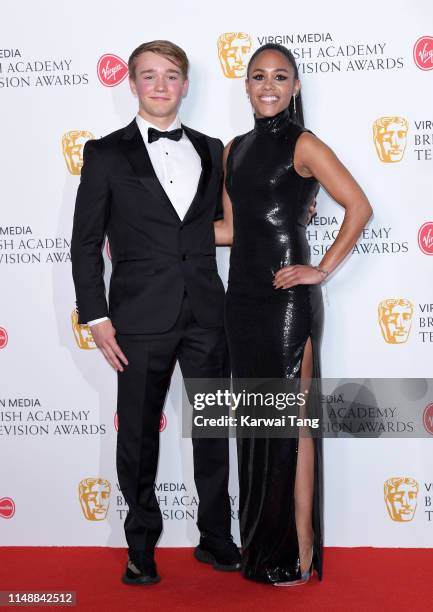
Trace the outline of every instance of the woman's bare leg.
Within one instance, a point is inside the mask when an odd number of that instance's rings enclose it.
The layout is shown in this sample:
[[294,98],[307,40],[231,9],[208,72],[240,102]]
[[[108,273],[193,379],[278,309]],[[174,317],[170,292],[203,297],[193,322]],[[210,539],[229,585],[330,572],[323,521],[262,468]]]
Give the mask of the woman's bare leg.
[[[298,446],[298,453],[295,486],[295,515],[301,567],[301,572],[308,570],[311,562],[311,556],[313,541],[312,513],[313,507],[314,477],[314,446],[313,439],[308,434],[308,428],[300,428]],[[301,391],[309,390],[313,369],[313,356],[311,338],[306,341],[301,368]],[[301,411],[300,416],[303,416]]]

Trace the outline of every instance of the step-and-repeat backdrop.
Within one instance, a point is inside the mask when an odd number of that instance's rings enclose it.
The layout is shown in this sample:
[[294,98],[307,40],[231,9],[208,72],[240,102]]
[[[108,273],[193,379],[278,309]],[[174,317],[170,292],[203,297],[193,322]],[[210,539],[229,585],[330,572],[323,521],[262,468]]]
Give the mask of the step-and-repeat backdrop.
[[[138,107],[129,89],[126,62],[131,51],[142,42],[163,37],[182,45],[191,59],[190,90],[180,112],[184,123],[225,141],[252,128],[252,116],[243,83],[249,56],[261,43],[279,42],[291,49],[298,61],[308,127],[333,148],[364,188],[374,208],[374,216],[347,261],[324,288],[326,322],[322,351],[324,377],[428,377],[432,375],[433,339],[433,7],[428,0],[358,3],[347,7],[337,0],[293,4],[278,0],[271,3],[221,0],[216,3],[168,0],[163,4],[125,0],[122,4],[111,0],[66,2],[7,0],[1,6],[0,41],[1,166],[0,255],[0,543],[12,545],[124,545],[123,523],[127,510],[117,482],[115,466],[116,422],[116,378],[95,346],[89,327],[77,325],[70,256],[71,225],[85,142],[127,125]],[[433,443],[427,432],[424,439],[358,439],[352,436],[325,441],[325,516],[327,545],[352,546],[426,547],[433,543]],[[161,452],[156,488],[166,527],[160,546],[191,546],[197,542],[196,517],[198,503],[192,475],[191,441],[181,438],[181,377],[176,368],[161,424]],[[338,233],[344,211],[322,191],[318,199],[318,213],[307,231],[316,264]],[[238,538],[238,497],[235,448],[232,444],[231,497],[234,532]],[[227,279],[229,250],[224,248],[217,253],[221,277]],[[426,430],[432,430],[433,397],[426,397]],[[107,279],[110,272],[109,248],[104,249]]]

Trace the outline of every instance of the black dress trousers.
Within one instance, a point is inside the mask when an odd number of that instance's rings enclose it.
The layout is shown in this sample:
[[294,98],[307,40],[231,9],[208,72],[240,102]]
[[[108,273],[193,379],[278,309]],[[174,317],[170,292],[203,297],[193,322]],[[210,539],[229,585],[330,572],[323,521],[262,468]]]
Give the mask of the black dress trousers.
[[[162,517],[154,490],[159,451],[159,428],[160,418],[174,365],[177,359],[184,378],[227,378],[230,374],[228,351],[223,327],[203,328],[197,324],[185,294],[178,318],[171,329],[163,333],[145,334],[118,334],[116,338],[129,363],[123,371],[118,373],[118,412],[119,424],[117,444],[117,468],[120,488],[129,507],[125,523],[126,538],[130,549],[139,552],[152,553],[162,530]],[[229,454],[227,439],[193,439],[194,477],[199,499],[197,527],[200,531],[219,539],[228,539],[230,535],[230,503],[228,494]]]

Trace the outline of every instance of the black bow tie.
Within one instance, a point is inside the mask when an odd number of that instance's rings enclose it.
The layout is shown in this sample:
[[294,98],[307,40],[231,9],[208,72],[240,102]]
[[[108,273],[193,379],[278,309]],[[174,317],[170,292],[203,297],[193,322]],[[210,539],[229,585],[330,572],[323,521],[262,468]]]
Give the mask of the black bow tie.
[[167,138],[171,140],[178,141],[182,138],[183,130],[182,128],[175,129],[170,131],[160,131],[156,129],[152,128],[148,128],[148,144],[152,143],[162,138]]

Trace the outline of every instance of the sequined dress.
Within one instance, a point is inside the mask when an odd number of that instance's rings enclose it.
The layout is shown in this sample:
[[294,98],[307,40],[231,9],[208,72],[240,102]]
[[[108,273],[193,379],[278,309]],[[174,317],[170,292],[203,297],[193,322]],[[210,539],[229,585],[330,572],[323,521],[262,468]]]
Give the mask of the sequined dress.
[[[228,156],[226,186],[233,208],[234,230],[226,305],[226,326],[234,378],[290,378],[299,380],[304,348],[311,337],[313,357],[313,377],[319,380],[319,347],[323,318],[323,307],[320,285],[299,285],[285,290],[273,288],[273,275],[281,267],[292,264],[309,264],[310,252],[306,234],[309,207],[319,187],[315,178],[302,178],[294,169],[294,153],[297,139],[306,130],[291,121],[286,110],[271,118],[256,119],[253,131],[234,139]],[[300,579],[301,574],[295,516],[294,493],[298,446],[298,438],[265,438],[238,438],[238,455],[240,494],[240,529],[243,554],[242,571],[246,578],[264,582],[275,582]],[[314,438],[315,460],[313,515],[314,543],[314,563],[320,577],[322,573],[322,445],[320,439]]]

